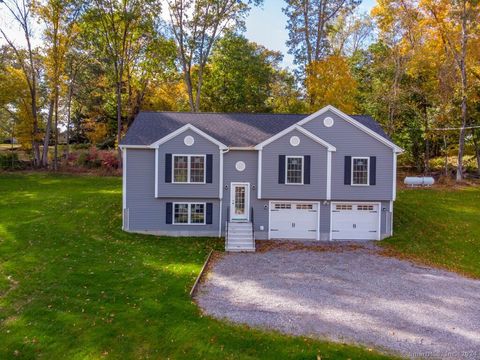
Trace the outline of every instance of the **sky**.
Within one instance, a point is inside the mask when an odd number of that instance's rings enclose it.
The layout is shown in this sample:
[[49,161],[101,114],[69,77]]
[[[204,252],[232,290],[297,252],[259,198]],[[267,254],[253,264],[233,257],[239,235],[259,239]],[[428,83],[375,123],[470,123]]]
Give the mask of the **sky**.
[[[246,21],[246,37],[251,40],[266,47],[271,50],[279,51],[284,53],[283,66],[293,68],[293,57],[287,53],[288,49],[285,44],[288,38],[288,32],[285,28],[287,21],[286,15],[281,11],[285,4],[284,0],[264,0],[263,7],[257,7],[252,9]],[[376,2],[375,0],[363,0],[359,8],[361,12],[370,12]]]
[[[282,66],[293,68],[293,57],[288,54],[288,50],[285,44],[288,38],[288,33],[285,27],[287,23],[287,19],[281,8],[285,6],[285,0],[264,0],[263,6],[253,8],[246,20],[246,31],[245,36],[249,39],[270,49],[275,51],[279,51],[284,54]],[[16,44],[24,44],[25,42],[22,33],[17,27],[8,25],[13,23],[7,14],[0,12],[0,26],[7,25],[7,32],[8,36],[15,40]],[[369,12],[375,4],[376,0],[363,0],[360,6],[360,12]],[[40,44],[40,37],[37,30],[36,38],[33,45]],[[4,44],[5,40],[0,36],[0,44]]]

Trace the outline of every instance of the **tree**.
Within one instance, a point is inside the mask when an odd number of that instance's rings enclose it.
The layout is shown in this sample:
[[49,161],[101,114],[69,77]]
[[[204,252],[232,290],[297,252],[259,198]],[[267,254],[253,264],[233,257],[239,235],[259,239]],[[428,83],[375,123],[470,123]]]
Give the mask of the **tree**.
[[267,100],[271,95],[272,85],[282,57],[278,52],[274,52],[247,40],[244,36],[228,32],[215,46],[205,75],[204,86],[204,103],[203,108],[210,111],[223,112],[267,112],[271,110],[268,106]]
[[11,40],[6,34],[4,29],[0,28],[0,32],[15,54],[16,60],[23,74],[29,90],[29,111],[24,111],[25,117],[29,113],[32,119],[31,138],[33,153],[33,161],[35,166],[40,166],[40,148],[41,134],[39,125],[40,121],[40,116],[38,110],[38,86],[37,82],[39,67],[38,57],[35,50],[32,45],[32,31],[31,27],[32,17],[32,3],[28,0],[2,0],[1,2],[13,19],[20,27],[23,33],[24,38],[26,42],[26,49],[22,49]]
[[286,44],[289,48],[289,53],[293,55],[295,63],[300,66],[301,71],[305,70],[312,63],[320,60],[330,54],[328,39],[329,26],[333,24],[339,15],[344,14],[349,14],[357,5],[361,3],[361,0],[286,0],[287,5],[282,11],[288,16],[287,28],[289,32],[289,39]]
[[458,141],[458,155],[456,177],[457,182],[463,180],[463,161],[465,141],[466,128],[468,120],[468,113],[467,109],[469,86],[469,72],[467,68],[467,58],[469,43],[469,38],[474,31],[478,29],[478,23],[480,20],[480,8],[478,0],[458,0],[454,1],[440,0],[424,0],[423,5],[425,10],[430,16],[430,23],[436,30],[440,36],[444,44],[445,50],[453,56],[460,75],[461,109],[461,123]]
[[[85,29],[88,34],[89,38],[97,53],[103,53],[113,70],[113,81],[115,85],[117,143],[121,141],[123,123],[122,119],[123,111],[122,94],[124,90],[124,79],[126,67],[129,61],[137,60],[143,54],[141,50],[148,47],[150,42],[155,37],[151,35],[157,30],[157,17],[161,10],[161,3],[157,0],[144,1],[140,0],[124,0],[120,1],[110,0],[95,0],[95,6],[89,11],[88,15],[84,20]],[[118,148],[118,155],[121,160],[121,152]]]
[[35,7],[36,12],[45,25],[44,33],[45,44],[48,44],[45,50],[46,54],[44,63],[45,63],[47,81],[50,92],[49,101],[50,102],[45,134],[42,161],[44,166],[48,166],[48,150],[50,141],[52,114],[54,113],[54,169],[57,170],[58,164],[58,115],[59,101],[62,90],[64,88],[66,56],[72,43],[78,34],[77,18],[78,18],[82,9],[82,4],[74,0],[62,1],[64,0],[45,0],[37,3]]
[[332,105],[347,113],[354,113],[356,108],[355,98],[357,85],[355,80],[351,74],[348,62],[342,56],[332,55],[318,61],[312,62],[307,69],[307,76],[306,83],[307,93],[310,99],[311,111],[328,105]]
[[[225,30],[243,28],[245,16],[249,10],[249,5],[260,5],[264,0],[225,0],[221,1],[215,0],[167,0],[170,18],[170,24],[177,44],[179,61],[181,65],[189,99],[190,111],[200,111],[201,105],[201,94],[205,67],[209,58],[213,45]],[[192,78],[195,71],[196,79]]]

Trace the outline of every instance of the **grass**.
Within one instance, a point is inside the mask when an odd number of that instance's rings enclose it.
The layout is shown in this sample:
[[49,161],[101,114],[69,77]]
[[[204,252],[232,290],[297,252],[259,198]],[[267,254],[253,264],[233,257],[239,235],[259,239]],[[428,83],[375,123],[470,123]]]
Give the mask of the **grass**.
[[202,316],[187,294],[210,248],[222,249],[221,240],[202,238],[162,238],[121,232],[121,178],[36,174],[0,174],[0,358],[87,359],[135,359],[140,358],[203,359],[312,359],[320,355],[322,359],[383,358],[377,352],[355,346],[317,341],[301,337],[290,337],[271,332],[265,332],[234,325]]
[[394,210],[394,236],[379,243],[396,256],[411,259],[419,262],[452,270],[474,278],[480,278],[480,186],[449,190],[444,188],[434,189],[403,189],[399,191]]

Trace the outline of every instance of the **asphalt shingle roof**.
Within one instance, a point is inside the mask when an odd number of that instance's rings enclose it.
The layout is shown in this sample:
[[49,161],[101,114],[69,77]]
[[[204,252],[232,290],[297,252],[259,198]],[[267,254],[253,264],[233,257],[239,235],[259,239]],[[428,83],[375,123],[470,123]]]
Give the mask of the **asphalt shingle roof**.
[[[240,113],[203,113],[181,112],[145,112],[138,114],[122,140],[120,145],[149,145],[163,137],[187,124],[191,124],[226,145],[232,147],[250,147],[258,144],[308,116],[304,114],[262,114]],[[390,140],[378,123],[369,116],[363,115],[352,115],[353,118],[385,138]]]

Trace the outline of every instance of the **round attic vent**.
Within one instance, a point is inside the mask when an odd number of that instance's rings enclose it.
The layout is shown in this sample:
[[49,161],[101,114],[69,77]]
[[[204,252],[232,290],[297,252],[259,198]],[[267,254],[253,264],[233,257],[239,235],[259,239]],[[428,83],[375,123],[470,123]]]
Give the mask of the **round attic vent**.
[[326,117],[323,122],[324,124],[324,126],[328,127],[332,127],[334,123],[334,120],[330,117]]
[[192,146],[194,143],[194,138],[191,136],[189,135],[184,138],[184,144],[188,146]]
[[300,144],[300,140],[298,136],[292,136],[290,139],[290,144],[293,146],[298,146]]
[[246,166],[245,162],[241,161],[237,161],[235,165],[236,170],[240,172],[244,171],[246,167]]

